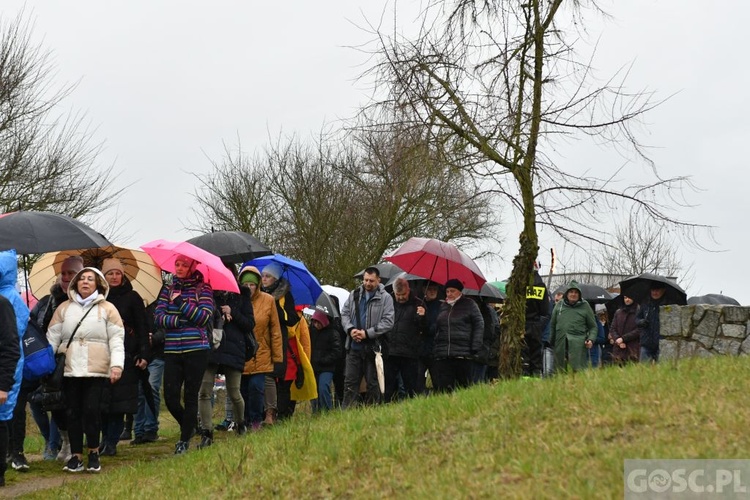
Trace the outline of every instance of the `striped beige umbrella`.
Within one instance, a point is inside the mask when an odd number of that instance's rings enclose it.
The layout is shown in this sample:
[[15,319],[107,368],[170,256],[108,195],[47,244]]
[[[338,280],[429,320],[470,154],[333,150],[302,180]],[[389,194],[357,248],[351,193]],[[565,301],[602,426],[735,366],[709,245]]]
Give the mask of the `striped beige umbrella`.
[[109,258],[116,258],[122,263],[125,274],[131,282],[133,289],[141,295],[146,305],[156,300],[162,285],[162,275],[161,270],[154,262],[149,255],[142,251],[114,246],[110,247],[59,251],[44,254],[32,267],[29,279],[29,285],[32,292],[37,298],[47,295],[60,273],[63,261],[69,256],[78,255],[84,259],[84,266],[100,268],[104,259]]

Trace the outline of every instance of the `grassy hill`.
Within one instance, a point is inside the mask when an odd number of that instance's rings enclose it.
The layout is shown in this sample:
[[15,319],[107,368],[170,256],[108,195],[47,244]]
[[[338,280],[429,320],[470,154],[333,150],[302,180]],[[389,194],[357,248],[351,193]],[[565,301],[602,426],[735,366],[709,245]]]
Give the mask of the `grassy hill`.
[[[56,498],[246,498],[255,495],[301,498],[615,498],[623,495],[623,459],[628,458],[746,458],[750,445],[747,396],[750,391],[750,361],[746,358],[713,358],[658,365],[596,370],[544,380],[520,380],[480,386],[451,395],[423,398],[392,405],[313,417],[301,413],[290,422],[243,437],[226,435],[211,448],[178,457],[169,455],[176,436],[160,446],[158,456],[143,446],[132,452],[125,445],[112,465],[103,458],[103,473],[78,481],[69,481],[53,490]],[[51,490],[39,490],[27,498],[49,498]],[[33,480],[32,470],[21,479]]]

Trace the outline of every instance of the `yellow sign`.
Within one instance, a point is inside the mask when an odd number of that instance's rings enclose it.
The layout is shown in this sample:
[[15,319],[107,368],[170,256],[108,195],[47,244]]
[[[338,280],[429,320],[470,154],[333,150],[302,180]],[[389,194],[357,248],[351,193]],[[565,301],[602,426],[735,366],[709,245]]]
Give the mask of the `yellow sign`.
[[543,300],[545,288],[540,286],[527,286],[526,298],[529,299]]

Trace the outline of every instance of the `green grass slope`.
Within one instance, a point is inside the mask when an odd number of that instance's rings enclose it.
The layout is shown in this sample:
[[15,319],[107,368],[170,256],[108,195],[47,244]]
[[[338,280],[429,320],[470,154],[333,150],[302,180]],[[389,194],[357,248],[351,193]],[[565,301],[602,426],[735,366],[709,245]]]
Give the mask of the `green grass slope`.
[[[622,498],[624,458],[746,458],[749,445],[747,397],[750,387],[750,361],[746,358],[718,358],[670,364],[596,370],[544,380],[520,380],[475,387],[452,395],[436,396],[381,407],[334,413],[318,417],[298,414],[292,421],[245,437],[227,436],[208,450],[192,450],[185,456],[146,457],[120,463],[82,481],[67,482],[53,491],[56,498],[249,498],[256,495],[290,498]],[[49,498],[51,490],[34,492],[29,498]]]

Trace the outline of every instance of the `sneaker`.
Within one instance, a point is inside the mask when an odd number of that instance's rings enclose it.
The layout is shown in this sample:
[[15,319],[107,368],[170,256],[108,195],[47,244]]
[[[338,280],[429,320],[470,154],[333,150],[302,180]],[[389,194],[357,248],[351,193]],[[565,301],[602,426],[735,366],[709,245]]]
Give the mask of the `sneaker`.
[[73,455],[66,464],[63,468],[64,471],[73,472],[81,472],[85,469],[83,463],[77,456]]
[[59,452],[59,450],[52,446],[48,445],[46,445],[43,454],[43,460],[56,460],[57,455]]
[[189,442],[185,441],[178,441],[175,446],[175,450],[174,454],[176,455],[180,455],[185,454],[188,450],[189,446]]
[[116,446],[108,443],[101,447],[100,446],[99,453],[102,456],[116,456],[117,453]]
[[197,447],[199,449],[203,449],[208,447],[212,445],[213,441],[213,433],[209,430],[206,429],[201,431],[201,440]]
[[139,445],[147,443],[143,435],[139,435],[137,434],[134,439],[129,443],[132,445]]
[[159,440],[157,431],[147,431],[143,434],[143,438],[145,442],[155,442]]
[[17,471],[21,472],[25,472],[29,470],[29,466],[28,462],[23,453],[14,453],[11,462],[12,468]]
[[234,425],[234,422],[228,419],[224,419],[223,421],[215,426],[214,429],[218,431],[227,431],[232,429]]
[[88,455],[88,461],[87,472],[100,472],[101,468],[99,457],[99,453],[94,451],[90,451]]
[[241,436],[246,434],[248,429],[247,428],[246,424],[242,423],[238,423],[236,427],[236,432],[238,436]]

